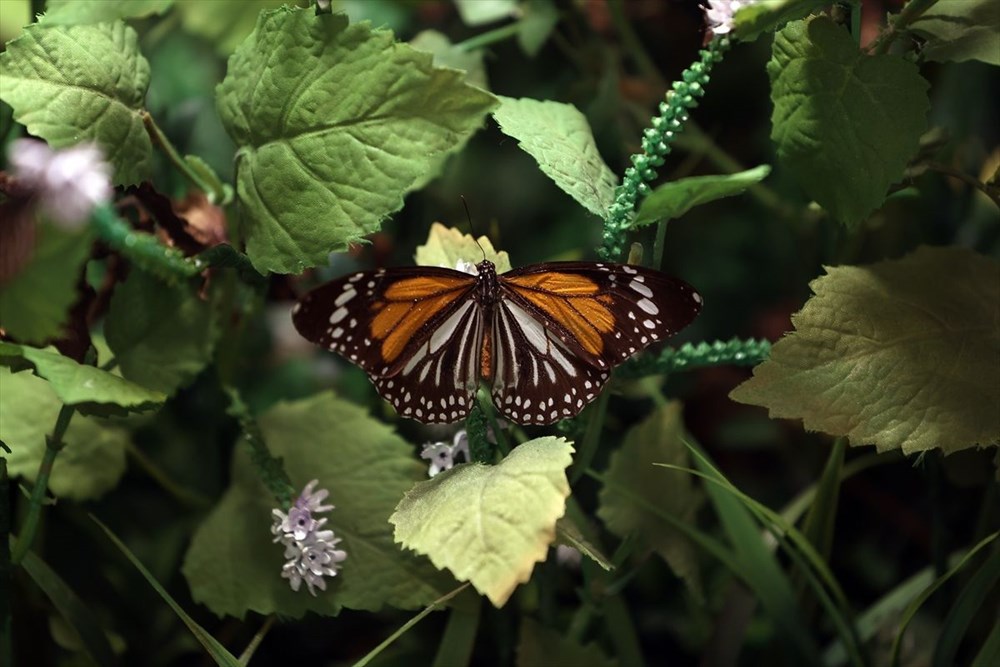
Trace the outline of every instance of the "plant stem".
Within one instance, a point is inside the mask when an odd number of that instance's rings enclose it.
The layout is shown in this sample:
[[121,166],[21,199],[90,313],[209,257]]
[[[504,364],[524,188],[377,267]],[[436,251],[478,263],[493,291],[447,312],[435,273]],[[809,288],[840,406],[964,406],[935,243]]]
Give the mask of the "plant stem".
[[868,50],[872,54],[883,54],[887,53],[895,39],[912,23],[918,19],[939,0],[910,0],[895,17],[890,17],[887,28],[873,41]]
[[52,435],[46,438],[46,446],[29,502],[28,514],[11,558],[13,564],[18,565],[30,549],[36,533],[49,480],[56,457],[65,445],[63,439],[73,416],[75,412],[75,407],[64,405],[59,412]]
[[219,190],[216,186],[202,178],[179,153],[156,123],[151,114],[144,109],[141,113],[144,126],[154,145],[158,146],[166,155],[175,168],[193,185],[207,194],[212,202],[222,202],[226,199],[225,192]]
[[520,22],[514,22],[475,36],[454,45],[453,48],[458,51],[467,52],[502,41],[514,36],[520,31],[521,27]]
[[1000,209],[1000,193],[991,189],[990,187],[980,181],[976,178],[942,163],[934,162],[928,162],[926,165],[927,169],[933,171],[955,178],[981,191]]

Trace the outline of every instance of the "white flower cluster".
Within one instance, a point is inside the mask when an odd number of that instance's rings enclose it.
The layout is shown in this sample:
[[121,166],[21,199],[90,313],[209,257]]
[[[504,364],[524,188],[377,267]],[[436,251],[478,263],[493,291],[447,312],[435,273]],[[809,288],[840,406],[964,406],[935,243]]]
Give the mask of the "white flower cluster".
[[420,456],[430,461],[428,476],[433,477],[443,471],[451,469],[454,465],[457,454],[462,454],[466,463],[470,460],[467,431],[463,429],[455,434],[452,443],[442,442],[424,443]]
[[74,228],[87,221],[94,208],[110,201],[113,191],[110,180],[111,168],[104,160],[99,148],[92,144],[81,144],[62,150],[54,151],[44,142],[28,139],[18,139],[10,144],[8,156],[13,174],[20,184],[32,191],[42,213],[60,226]]
[[319,480],[312,480],[306,486],[287,514],[278,509],[272,509],[273,524],[270,530],[275,537],[273,541],[282,543],[285,547],[284,556],[287,562],[283,565],[281,576],[288,579],[292,589],[297,592],[304,580],[311,595],[316,596],[315,588],[326,590],[325,577],[335,577],[341,562],[347,558],[346,552],[336,548],[341,538],[336,538],[332,530],[322,530],[328,518],[314,518],[314,514],[324,513],[334,509],[333,505],[322,504],[329,494],[326,489],[314,490]]
[[709,29],[714,35],[725,35],[733,30],[733,18],[737,10],[753,4],[758,0],[709,0],[708,6],[702,6]]

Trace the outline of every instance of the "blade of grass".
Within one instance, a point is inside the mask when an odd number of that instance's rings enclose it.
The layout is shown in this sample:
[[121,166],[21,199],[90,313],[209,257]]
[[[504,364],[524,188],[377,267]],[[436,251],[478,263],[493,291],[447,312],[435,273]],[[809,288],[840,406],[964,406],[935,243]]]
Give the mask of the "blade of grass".
[[638,636],[627,606],[619,594],[604,597],[602,606],[605,620],[620,666],[625,667],[643,667],[645,664]]
[[353,667],[365,667],[384,650],[433,611],[469,587],[470,583],[465,583],[429,604],[426,608],[412,618],[377,646],[370,652],[354,664]]
[[996,539],[1000,532],[995,532],[982,540],[964,555],[957,564],[942,575],[923,591],[909,604],[900,621],[900,625],[892,646],[890,664],[894,667],[899,667],[900,651],[903,637],[909,623],[926,600],[942,585],[958,572],[980,551]]
[[473,613],[455,608],[451,609],[447,623],[432,667],[463,667],[470,664],[472,654],[481,616],[482,601],[477,599],[476,604],[471,605]]
[[183,609],[168,593],[127,547],[110,529],[92,514],[90,517],[114,544],[137,569],[160,596],[174,611],[219,667],[242,667],[240,661],[209,633],[191,618]]
[[[26,551],[20,565],[52,603],[69,625],[77,632],[85,652],[99,665],[111,666],[116,664],[116,658],[104,631],[96,620],[96,616],[56,572],[51,569],[45,562],[31,551]],[[17,541],[12,535],[11,542]]]
[[1000,553],[994,552],[971,578],[961,592],[945,619],[935,647],[932,663],[932,667],[948,667],[957,663],[956,658],[959,646],[969,627],[988,595],[992,593],[995,585],[1000,579]]
[[974,659],[970,667],[991,667],[1000,663],[1000,619],[994,625],[992,630],[986,641],[980,651]]

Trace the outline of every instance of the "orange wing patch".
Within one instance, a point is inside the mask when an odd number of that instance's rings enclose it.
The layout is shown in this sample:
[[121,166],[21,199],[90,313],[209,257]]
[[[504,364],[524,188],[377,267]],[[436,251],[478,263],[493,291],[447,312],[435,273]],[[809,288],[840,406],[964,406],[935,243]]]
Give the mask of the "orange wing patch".
[[504,282],[518,294],[542,311],[551,319],[563,326],[589,354],[600,355],[604,347],[603,335],[612,332],[615,327],[615,318],[608,306],[612,300],[607,294],[598,294],[599,286],[593,281],[585,277],[573,274],[553,272],[544,272],[505,279]]
[[381,354],[385,364],[393,364],[419,330],[469,289],[474,280],[471,276],[456,279],[439,277],[421,277],[402,279],[387,287],[383,295],[384,300],[376,302],[373,307],[377,312],[370,323],[370,336],[373,340],[382,341]]

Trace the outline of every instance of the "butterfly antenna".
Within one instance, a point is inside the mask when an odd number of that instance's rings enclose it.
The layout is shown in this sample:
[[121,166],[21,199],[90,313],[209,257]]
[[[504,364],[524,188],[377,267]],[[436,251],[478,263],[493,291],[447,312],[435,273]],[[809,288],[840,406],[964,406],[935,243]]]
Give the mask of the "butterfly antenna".
[[467,217],[469,223],[470,231],[475,242],[479,245],[480,249],[483,254],[483,259],[486,260],[487,258],[485,250],[479,242],[475,232],[470,211],[464,195],[460,195],[460,198],[463,204]]

